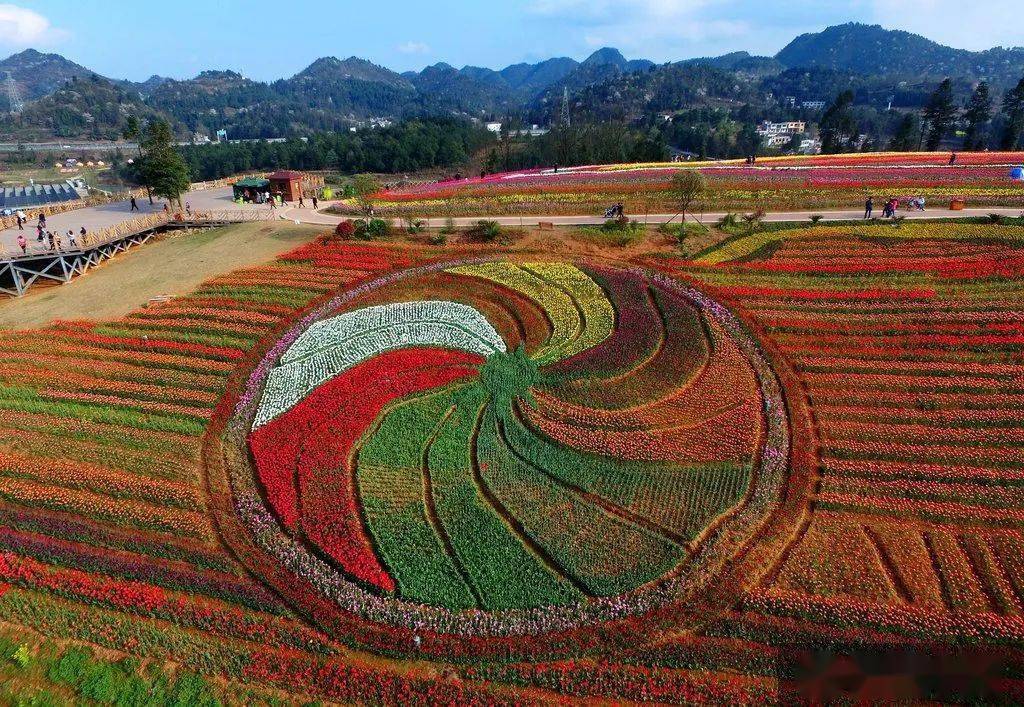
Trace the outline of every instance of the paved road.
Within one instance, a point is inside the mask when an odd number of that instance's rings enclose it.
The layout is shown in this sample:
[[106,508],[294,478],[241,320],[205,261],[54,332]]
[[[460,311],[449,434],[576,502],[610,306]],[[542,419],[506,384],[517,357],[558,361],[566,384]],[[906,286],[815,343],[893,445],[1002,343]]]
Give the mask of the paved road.
[[[604,223],[605,219],[599,216],[497,216],[490,219],[507,226],[535,226],[541,223],[551,223],[558,226],[595,225]],[[995,207],[954,211],[947,209],[929,209],[923,212],[899,211],[900,215],[904,215],[910,220],[946,218],[968,218],[997,213],[1004,216],[1015,217],[1024,215],[1024,211],[1019,207],[1007,208]],[[821,214],[826,221],[863,221],[863,210],[822,211],[775,212],[767,214],[763,220],[770,222],[808,221],[813,214]],[[328,225],[336,225],[343,217],[316,212],[311,209],[288,208],[281,211],[282,218],[298,219],[304,223]],[[632,218],[654,225],[680,220],[676,214],[657,214],[641,215],[627,214]],[[721,212],[699,214],[699,220],[707,224],[714,223],[727,214]],[[482,218],[478,217],[461,217],[453,219],[455,226],[465,226],[474,224]],[[446,218],[425,219],[429,227],[445,226]],[[694,221],[697,217],[689,215],[687,221]],[[882,213],[879,209],[875,214],[880,219]]]
[[[65,234],[70,228],[77,233],[83,226],[92,233],[141,215],[130,211],[128,202],[114,202],[105,205],[86,208],[51,216],[47,221],[48,229]],[[227,187],[187,193],[182,202],[189,202],[195,211],[269,211],[269,206],[237,205],[231,199],[231,189]],[[596,216],[500,216],[493,219],[505,226],[534,226],[543,222],[564,226],[601,224],[605,220]],[[1007,216],[1020,216],[1023,210],[1017,208],[989,208],[952,211],[945,209],[930,209],[924,212],[900,211],[909,219],[962,218],[998,213]],[[812,214],[820,214],[827,220],[861,221],[863,214],[860,210],[837,210],[833,211],[809,211],[768,213],[765,221],[807,221]],[[279,218],[298,221],[304,223],[332,226],[341,221],[342,217],[315,211],[311,208],[301,208],[286,206],[275,210]],[[17,229],[0,232],[0,245],[13,254],[16,249]],[[159,201],[152,207],[143,199],[138,201],[142,215],[163,211],[163,202]],[[675,217],[671,214],[650,214],[645,217],[649,224],[662,224]],[[474,225],[481,217],[461,217],[454,220],[456,226]],[[35,219],[31,217],[25,232],[31,243],[35,242]],[[715,223],[724,213],[708,213],[701,216],[703,223]],[[429,226],[438,227],[445,225],[445,218],[432,218],[427,220]],[[331,203],[321,203],[322,210]],[[645,219],[632,214],[633,218]]]

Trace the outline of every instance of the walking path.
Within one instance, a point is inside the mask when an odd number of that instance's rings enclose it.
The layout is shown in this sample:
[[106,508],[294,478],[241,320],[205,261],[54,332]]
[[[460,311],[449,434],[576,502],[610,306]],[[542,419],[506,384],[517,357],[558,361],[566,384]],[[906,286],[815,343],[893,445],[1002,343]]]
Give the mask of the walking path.
[[[47,229],[62,236],[62,240],[67,241],[64,237],[68,230],[73,230],[77,235],[83,226],[91,233],[96,233],[104,229],[139,217],[163,212],[164,201],[158,200],[151,206],[145,198],[137,199],[139,212],[131,212],[129,201],[119,201],[65,212],[47,217]],[[182,203],[188,202],[196,211],[214,211],[253,210],[258,207],[237,205],[231,198],[231,188],[221,188],[190,192],[182,197]],[[23,233],[31,246],[36,243],[37,213],[26,207],[24,211],[29,218]],[[0,233],[0,245],[9,253],[16,252],[18,229],[12,228]],[[268,211],[267,205],[258,208]]]
[[[77,233],[84,226],[90,234],[146,214],[162,212],[164,202],[158,201],[151,207],[145,198],[138,201],[140,212],[131,212],[129,202],[125,201],[90,207],[54,215],[47,219],[47,229],[64,235],[70,229]],[[193,211],[208,212],[270,212],[268,205],[239,205],[232,201],[231,187],[189,192],[181,200],[190,203]],[[586,216],[498,216],[490,218],[503,225],[530,227],[543,223],[549,223],[557,226],[594,225],[603,223],[604,219],[598,215]],[[923,212],[899,211],[908,219],[963,218],[983,216],[993,213],[1011,217],[1022,216],[1022,208],[971,208],[960,211],[945,209],[929,209]],[[306,208],[285,205],[276,209],[278,218],[308,224],[332,227],[346,218]],[[860,221],[864,215],[861,210],[807,211],[768,213],[763,220],[770,222],[809,220],[811,215],[820,214],[825,220]],[[9,253],[15,253],[18,229],[9,229],[0,233],[0,245]],[[678,217],[672,214],[651,214],[645,215],[627,214],[632,218],[651,224],[661,224]],[[24,232],[31,245],[35,243],[35,219],[30,211],[30,219]],[[703,223],[713,223],[722,217],[725,213],[706,213],[698,216]],[[473,225],[482,217],[453,218],[455,226]],[[445,226],[446,218],[425,219],[429,227]],[[331,204],[321,202],[322,210]],[[687,220],[695,220],[692,214]]]
[[[549,223],[556,226],[597,225],[604,223],[606,219],[600,216],[561,216],[525,215],[527,216],[461,217],[453,218],[454,226],[470,226],[485,218],[506,226],[536,226],[541,223]],[[911,220],[948,218],[959,219],[998,214],[1009,217],[1018,217],[1024,215],[1024,210],[1019,207],[989,207],[985,208],[972,208],[956,211],[945,209],[929,209],[923,212],[902,210],[897,213]],[[807,211],[773,212],[766,214],[763,220],[769,222],[809,221],[811,215],[821,215],[825,221],[863,221],[863,210],[835,210],[829,211],[809,210]],[[311,209],[286,208],[282,210],[282,218],[298,219],[303,223],[332,226],[347,218],[354,218],[316,212]],[[678,214],[656,214],[640,215],[626,213],[629,217],[645,223],[656,225],[679,220]],[[692,222],[698,219],[704,224],[712,224],[725,216],[726,212],[689,214],[686,220]],[[440,227],[446,224],[447,218],[423,219],[428,227]],[[881,221],[881,210],[876,210],[875,215]]]

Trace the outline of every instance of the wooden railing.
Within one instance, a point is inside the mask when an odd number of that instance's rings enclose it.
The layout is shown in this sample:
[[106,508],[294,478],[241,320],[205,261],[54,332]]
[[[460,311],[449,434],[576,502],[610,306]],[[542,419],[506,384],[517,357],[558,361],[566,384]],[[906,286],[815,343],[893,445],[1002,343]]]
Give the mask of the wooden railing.
[[24,253],[17,247],[5,246],[0,242],[0,259],[16,259],[51,254],[57,252],[72,253],[97,247],[136,234],[171,224],[193,224],[200,226],[207,224],[271,221],[276,219],[276,215],[272,210],[247,210],[197,211],[189,215],[185,213],[170,214],[163,212],[137,217],[82,236],[76,234],[76,244],[73,248],[66,235],[58,236],[60,244],[51,250],[48,240],[41,242],[34,239],[30,241]]
[[[121,201],[128,201],[132,196],[139,200],[148,197],[145,188],[139,188],[125,191],[96,194],[91,195],[85,198],[34,206],[29,206],[18,209],[14,209],[15,213],[22,210],[30,220],[35,220],[41,212],[48,217],[53,215],[90,207]],[[240,179],[252,177],[264,178],[269,173],[254,173],[215,180],[190,184],[189,191],[200,191],[228,186]],[[0,216],[0,231],[17,227],[17,218],[15,214],[10,216]]]

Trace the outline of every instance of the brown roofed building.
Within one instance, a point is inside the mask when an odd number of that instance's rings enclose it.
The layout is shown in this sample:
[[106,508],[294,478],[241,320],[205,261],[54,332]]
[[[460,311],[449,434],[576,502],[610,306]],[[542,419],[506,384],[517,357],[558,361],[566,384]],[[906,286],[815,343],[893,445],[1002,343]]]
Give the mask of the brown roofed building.
[[270,191],[274,194],[280,193],[284,201],[297,201],[302,193],[302,185],[304,178],[303,173],[297,171],[287,170],[280,170],[269,175],[268,179],[270,183]]

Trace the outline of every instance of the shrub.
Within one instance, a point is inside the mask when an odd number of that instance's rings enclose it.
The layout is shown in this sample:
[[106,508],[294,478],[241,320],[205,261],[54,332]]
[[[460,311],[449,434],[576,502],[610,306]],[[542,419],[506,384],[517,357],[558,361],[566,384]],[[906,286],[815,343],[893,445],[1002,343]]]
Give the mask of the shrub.
[[718,224],[719,228],[725,229],[734,228],[738,223],[738,216],[734,213],[727,213],[719,219]]
[[812,224],[817,224],[823,219],[823,215],[819,214],[814,214],[810,216],[810,220]]
[[[619,247],[626,247],[633,244],[641,238],[645,230],[643,225],[636,221],[624,216],[607,221],[599,228],[600,238],[594,238],[604,244]],[[593,233],[594,229],[584,229],[585,233]]]
[[1004,220],[1003,215],[995,213],[989,213],[988,217],[992,224],[1002,224]]
[[336,227],[334,233],[336,237],[346,240],[353,238],[356,233],[356,227],[352,220],[346,220],[339,223]]
[[383,219],[374,218],[369,220],[365,228],[368,239],[385,238],[391,233],[391,226],[389,222]]
[[447,244],[448,240],[447,234],[443,232],[439,232],[439,233],[431,235],[429,239],[429,244],[436,246],[443,246]]
[[484,242],[491,243],[497,242],[502,243],[508,242],[504,234],[504,230],[498,222],[491,220],[480,220],[469,232],[473,238]]
[[374,218],[369,220],[359,219],[351,222],[353,227],[353,238],[366,241],[385,237],[390,234],[391,226],[386,220]]

